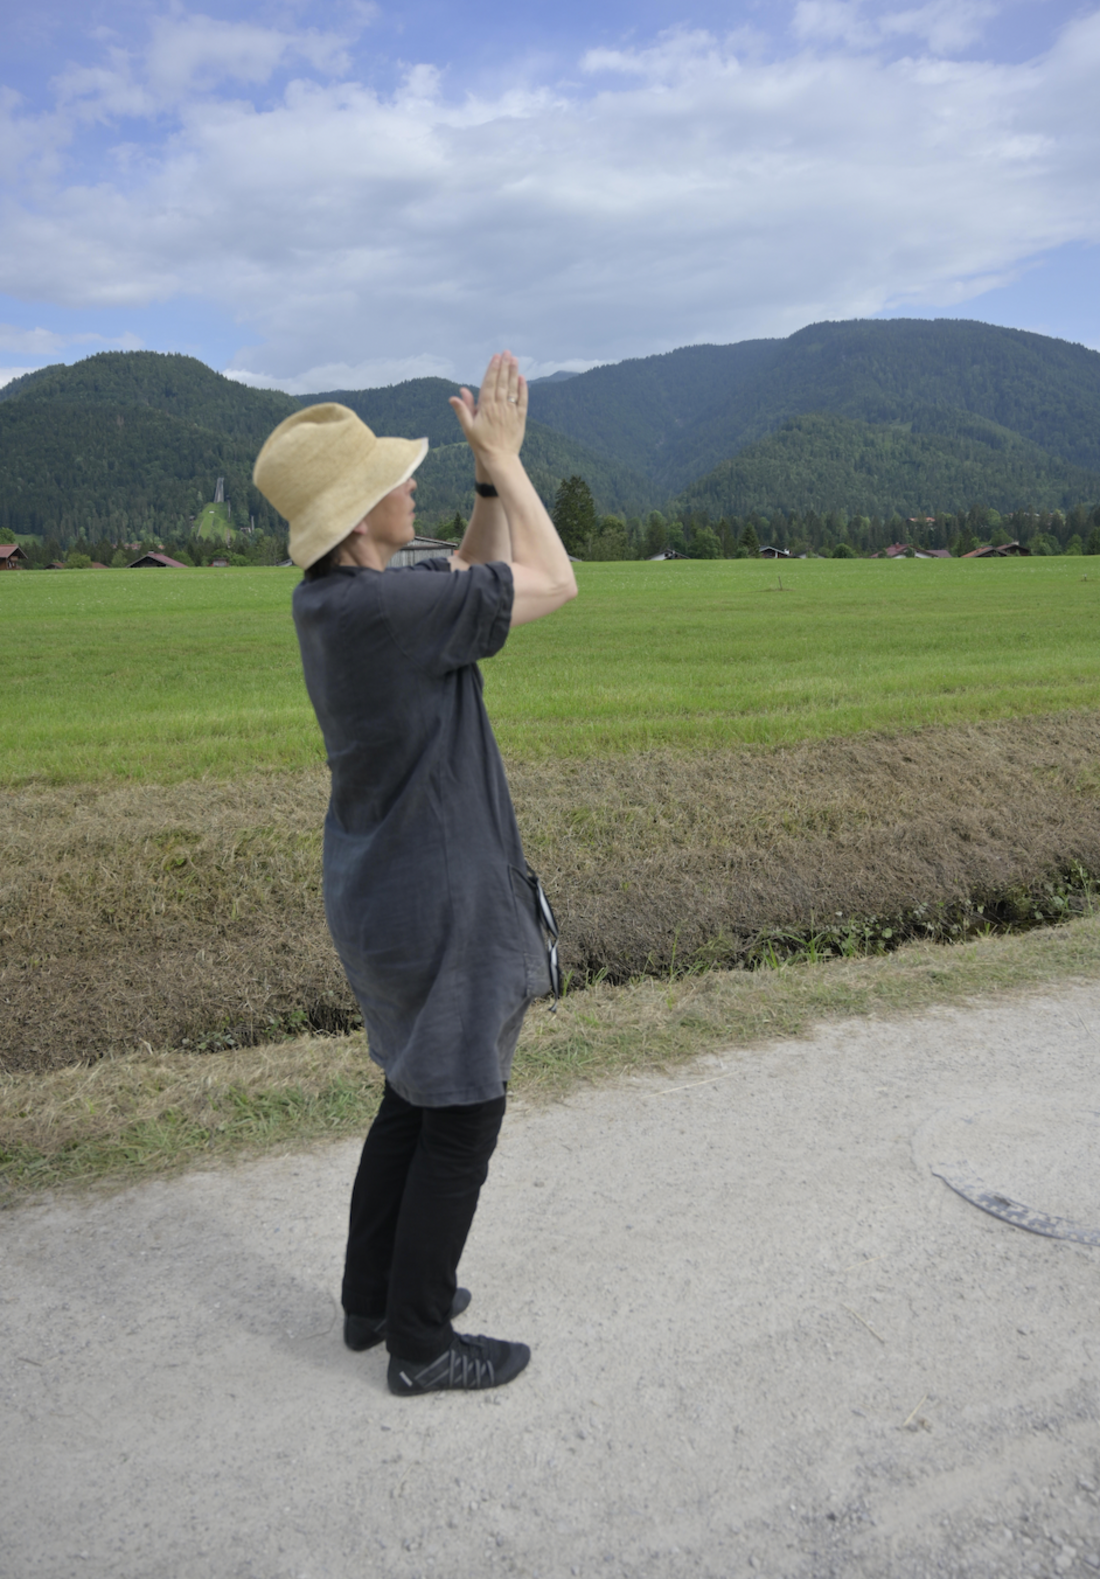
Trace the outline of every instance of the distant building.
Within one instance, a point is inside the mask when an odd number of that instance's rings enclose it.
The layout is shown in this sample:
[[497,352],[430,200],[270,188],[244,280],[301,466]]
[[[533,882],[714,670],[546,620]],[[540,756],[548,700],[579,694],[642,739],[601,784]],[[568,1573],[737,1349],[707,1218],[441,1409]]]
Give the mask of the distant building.
[[1009,557],[1022,556],[1030,556],[1030,550],[1022,545],[1017,541],[1012,542],[997,546],[989,544],[981,545],[961,557],[968,558]]
[[387,568],[394,568],[411,565],[427,559],[452,557],[458,546],[455,542],[430,538],[417,535],[394,555]]
[[180,562],[162,553],[156,552],[148,552],[133,562],[128,568],[144,568],[149,567],[172,568],[187,568]]
[[670,560],[683,560],[687,558],[686,555],[672,548],[668,548],[650,557],[649,562],[654,562]]
[[769,545],[766,545],[759,548],[759,557],[767,559],[791,559],[790,551]]
[[211,561],[211,568],[228,568],[229,561],[225,558],[216,558]]
[[27,556],[18,544],[0,545],[0,570],[14,570],[19,568],[20,561],[26,562]]

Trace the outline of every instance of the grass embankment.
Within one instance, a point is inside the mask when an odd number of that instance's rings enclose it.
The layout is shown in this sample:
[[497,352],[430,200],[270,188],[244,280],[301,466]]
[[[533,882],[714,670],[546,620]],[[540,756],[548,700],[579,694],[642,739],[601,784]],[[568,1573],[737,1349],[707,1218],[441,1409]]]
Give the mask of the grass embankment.
[[[734,1049],[804,1034],[824,1020],[905,1013],[979,1000],[984,994],[1038,990],[1057,982],[1100,979],[1100,916],[1024,936],[983,939],[949,949],[915,944],[887,957],[790,966],[755,973],[714,971],[665,981],[645,979],[617,988],[602,986],[565,998],[555,1017],[537,1006],[526,1022],[514,1070],[513,1095],[528,1101],[562,1096],[581,1085],[620,1076],[670,1072],[684,1060],[711,1050]],[[40,1076],[0,1074],[0,1203],[11,1203],[38,1189],[101,1180],[124,1184],[193,1163],[254,1154],[262,1149],[360,1133],[375,1112],[381,1084],[360,1037],[293,1040],[278,1046],[208,1055],[130,1055]]]
[[[893,731],[1100,706],[1100,670],[1094,662],[1100,579],[1088,557],[1006,561],[811,561],[777,565],[748,561],[580,566],[581,598],[553,619],[520,629],[485,670],[489,704],[504,753],[522,760],[592,759],[662,748],[684,751],[778,745],[881,730]],[[170,782],[300,768],[321,761],[322,749],[304,692],[288,606],[297,571],[250,569],[8,575],[0,583],[0,649],[6,681],[6,705],[0,717],[0,774],[7,785],[97,783],[112,779]]]
[[[508,764],[525,847],[552,895],[563,927],[563,962],[580,979],[629,977],[762,959],[819,938],[823,948],[890,948],[905,937],[964,936],[970,929],[1068,914],[1088,873],[1100,874],[1100,713],[1083,713],[800,744],[771,751],[668,752]],[[358,1015],[327,935],[320,894],[320,832],[328,791],[327,772],[317,769],[215,782],[27,788],[8,794],[0,834],[0,1068],[42,1069],[142,1046],[204,1049],[268,1041],[293,1028],[351,1029]]]

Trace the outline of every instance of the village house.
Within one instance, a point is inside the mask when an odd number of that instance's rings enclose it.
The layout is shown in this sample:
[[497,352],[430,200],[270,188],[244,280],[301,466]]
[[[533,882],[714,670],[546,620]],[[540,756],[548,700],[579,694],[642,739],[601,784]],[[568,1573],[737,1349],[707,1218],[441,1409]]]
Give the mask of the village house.
[[129,568],[161,567],[174,568],[188,568],[180,562],[162,553],[156,552],[150,552],[143,555],[132,563]]
[[966,558],[979,558],[1029,556],[1031,551],[1016,540],[999,546],[984,544],[962,556]]
[[389,562],[390,568],[412,565],[424,560],[438,558],[451,558],[456,551],[458,545],[451,541],[434,539],[417,535],[398,551]]
[[910,556],[920,559],[943,558],[951,558],[950,550],[944,549],[917,548],[907,543],[895,543],[871,557],[895,559]]
[[26,562],[27,556],[18,544],[0,545],[0,570],[14,570],[19,568],[21,561]]

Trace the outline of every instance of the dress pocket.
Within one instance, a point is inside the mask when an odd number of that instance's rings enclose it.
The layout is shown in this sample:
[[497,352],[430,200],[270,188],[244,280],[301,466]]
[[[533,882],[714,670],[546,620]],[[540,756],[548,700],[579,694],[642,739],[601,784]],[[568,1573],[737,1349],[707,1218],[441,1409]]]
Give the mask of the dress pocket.
[[541,997],[553,993],[556,999],[560,990],[556,976],[556,923],[553,939],[549,936],[544,919],[541,888],[535,875],[510,866],[509,870],[516,910],[518,939],[523,953],[527,991],[531,997]]

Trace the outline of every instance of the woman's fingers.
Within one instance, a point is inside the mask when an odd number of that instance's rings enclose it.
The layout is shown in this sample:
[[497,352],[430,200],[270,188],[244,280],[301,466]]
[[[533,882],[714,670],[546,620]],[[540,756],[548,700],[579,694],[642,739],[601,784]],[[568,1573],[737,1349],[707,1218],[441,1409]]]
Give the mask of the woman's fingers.
[[464,433],[468,438],[475,414],[475,409],[472,394],[467,388],[463,387],[459,396],[449,397],[449,401],[462,428]]
[[503,359],[500,354],[494,354],[486,370],[479,393],[479,406],[484,401],[492,401],[499,397],[499,387],[502,369]]
[[490,401],[518,404],[520,377],[517,358],[509,351],[493,355],[486,372],[479,394],[479,403]]
[[506,397],[512,403],[518,404],[520,376],[517,359],[509,352],[505,352],[506,364],[507,384]]

